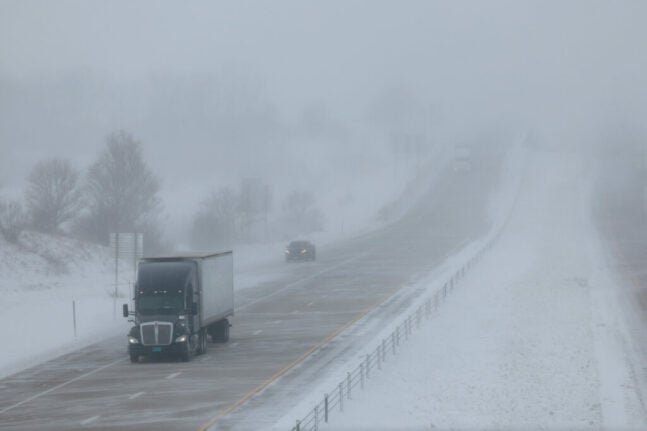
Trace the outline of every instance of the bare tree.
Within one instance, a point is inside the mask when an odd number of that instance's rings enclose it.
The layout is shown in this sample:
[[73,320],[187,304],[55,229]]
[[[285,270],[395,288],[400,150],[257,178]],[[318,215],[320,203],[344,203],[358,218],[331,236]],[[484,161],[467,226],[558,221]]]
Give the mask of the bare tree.
[[0,201],[0,234],[8,241],[12,243],[17,243],[20,234],[26,226],[26,219],[22,204],[18,201]]
[[123,130],[108,135],[106,146],[96,162],[90,166],[87,176],[87,190],[88,212],[87,218],[80,223],[80,231],[101,242],[107,242],[109,232],[134,232],[146,230],[149,225],[155,224],[161,205],[158,193],[160,188],[159,181],[146,164],[143,158],[141,144]]
[[82,203],[82,194],[78,184],[78,172],[68,160],[54,158],[37,163],[32,170],[28,178],[28,186],[25,196],[27,213],[35,229],[48,233],[58,232],[62,224],[72,219],[79,214]]
[[194,246],[202,248],[225,247],[230,247],[233,243],[237,236],[238,231],[237,227],[240,216],[239,207],[240,198],[236,191],[228,187],[224,187],[217,190],[212,191],[210,195],[201,203],[200,208],[194,218],[192,229],[192,239]]

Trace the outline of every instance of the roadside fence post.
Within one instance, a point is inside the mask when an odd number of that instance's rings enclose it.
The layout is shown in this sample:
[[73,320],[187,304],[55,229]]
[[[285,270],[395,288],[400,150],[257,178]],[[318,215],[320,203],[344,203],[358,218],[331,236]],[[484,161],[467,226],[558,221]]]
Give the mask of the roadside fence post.
[[351,380],[351,373],[349,372],[347,372],[347,399],[351,399],[351,387],[352,389]]
[[300,431],[300,420],[296,420],[296,431]]
[[376,351],[377,359],[377,364],[378,370],[381,370],[381,362],[382,358],[381,353],[381,347],[379,344]]
[[327,423],[328,423],[329,405],[329,397],[327,393],[326,393],[324,397],[324,422]]
[[382,361],[384,362],[386,359],[386,340],[384,339],[382,339]]
[[338,389],[339,391],[339,404],[340,412],[343,412],[343,383],[341,382],[340,381]]
[[396,353],[396,349],[395,336],[395,332],[392,332],[391,335],[392,353],[394,356]]
[[360,365],[360,370],[361,386],[362,391],[364,388],[364,377],[365,379],[364,372],[364,362],[361,362]]
[[319,407],[320,406],[316,405],[314,411],[314,423],[315,431],[318,431],[319,415]]
[[367,353],[366,358],[366,375],[367,379],[370,378],[370,357]]

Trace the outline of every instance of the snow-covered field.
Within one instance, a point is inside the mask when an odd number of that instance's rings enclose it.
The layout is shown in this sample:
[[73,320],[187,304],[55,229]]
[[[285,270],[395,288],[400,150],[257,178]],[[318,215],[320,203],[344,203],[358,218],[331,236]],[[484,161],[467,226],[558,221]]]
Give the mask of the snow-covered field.
[[[531,155],[525,183],[509,224],[494,247],[464,279],[435,317],[412,336],[395,357],[389,357],[382,370],[373,374],[362,393],[356,390],[342,413],[334,412],[325,430],[366,429],[647,429],[647,415],[641,399],[646,383],[633,371],[643,366],[628,332],[619,295],[619,277],[610,270],[590,215],[590,180],[585,159],[579,155],[535,150]],[[280,424],[291,424],[306,413],[302,405],[287,414]],[[321,385],[306,399],[321,398]],[[343,365],[336,374],[341,380],[347,370]]]

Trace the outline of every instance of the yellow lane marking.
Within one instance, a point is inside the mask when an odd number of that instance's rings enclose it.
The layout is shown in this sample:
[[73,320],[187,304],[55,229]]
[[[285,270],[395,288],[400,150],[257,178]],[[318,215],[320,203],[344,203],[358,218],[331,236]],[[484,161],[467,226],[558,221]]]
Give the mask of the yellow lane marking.
[[353,324],[370,312],[376,308],[374,307],[363,312],[329,335],[317,344],[309,349],[284,368],[276,372],[266,380],[251,390],[220,413],[201,426],[198,431],[205,431],[217,421],[230,413],[250,398],[259,392],[309,356],[315,351],[334,338]]

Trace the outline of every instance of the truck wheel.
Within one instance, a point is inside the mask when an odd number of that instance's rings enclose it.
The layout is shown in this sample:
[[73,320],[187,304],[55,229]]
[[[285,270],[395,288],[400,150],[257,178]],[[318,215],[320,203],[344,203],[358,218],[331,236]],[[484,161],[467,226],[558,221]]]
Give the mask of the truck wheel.
[[210,333],[211,333],[212,341],[215,343],[223,343],[229,341],[229,329],[230,325],[228,319],[223,319],[212,326]]
[[180,354],[180,357],[181,361],[185,362],[189,362],[190,358],[190,353],[189,342],[187,341],[183,349]]
[[139,361],[139,355],[133,353],[129,353],[129,355],[131,363],[138,363]]
[[221,338],[221,342],[223,342],[224,343],[229,341],[230,325],[228,321],[225,321],[222,332]]
[[197,354],[205,354],[207,351],[207,333],[206,329],[201,329],[199,334]]

